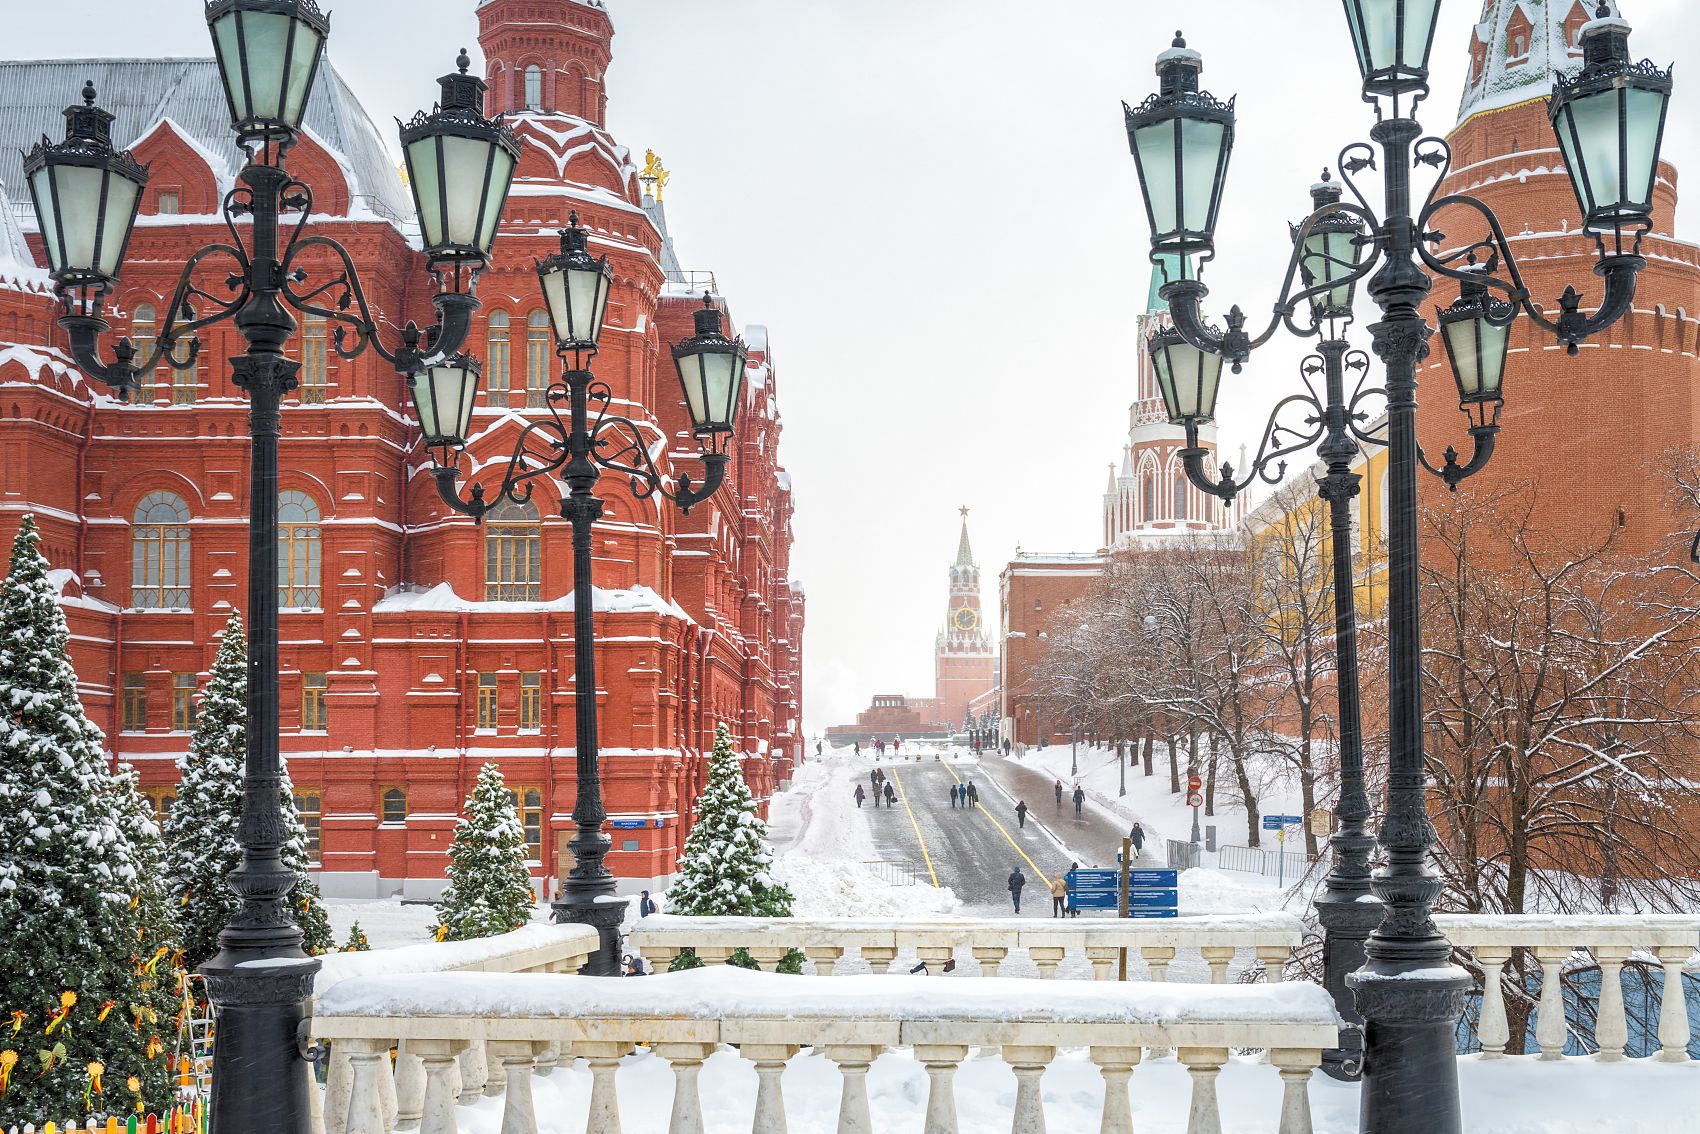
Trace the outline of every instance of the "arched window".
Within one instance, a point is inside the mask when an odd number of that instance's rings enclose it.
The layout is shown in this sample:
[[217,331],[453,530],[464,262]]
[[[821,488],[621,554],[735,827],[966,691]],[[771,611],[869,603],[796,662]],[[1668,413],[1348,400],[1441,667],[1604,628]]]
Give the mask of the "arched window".
[[321,605],[321,514],[315,502],[305,493],[291,490],[279,493],[278,522],[278,575],[279,607],[289,609],[316,608]]
[[[157,338],[157,322],[155,308],[148,304],[139,304],[134,309],[131,322],[130,339],[138,361],[144,361],[153,351]],[[140,389],[135,395],[136,401],[146,404],[154,399],[153,374],[150,369],[139,375]]]
[[323,317],[307,314],[303,318],[301,330],[301,366],[298,395],[301,404],[321,404],[326,400],[327,390],[328,335],[327,321]]
[[526,110],[541,111],[543,107],[543,77],[541,68],[534,64],[527,67],[524,73],[524,103]]
[[485,523],[486,543],[486,599],[493,601],[539,601],[541,594],[541,533],[538,509],[534,504],[505,500],[490,511]]
[[1149,523],[1155,518],[1157,494],[1155,471],[1148,470],[1142,476],[1142,489],[1141,493],[1142,513],[1139,520],[1144,523]]
[[510,388],[510,317],[505,311],[494,311],[488,317],[488,355],[485,371],[485,385],[488,393],[504,395],[500,401],[505,403],[505,395]]
[[133,516],[132,541],[132,607],[148,609],[187,609],[190,605],[190,549],[189,510],[184,501],[173,493],[161,491],[150,494],[139,503]]
[[1175,466],[1171,469],[1173,477],[1173,516],[1176,522],[1185,522],[1188,518],[1188,482],[1185,471],[1179,466]]
[[397,824],[405,822],[407,817],[407,792],[400,788],[390,788],[383,793],[381,810],[382,822],[388,824]]
[[526,376],[529,407],[540,408],[545,405],[545,393],[551,381],[551,367],[550,362],[552,350],[550,323],[547,312],[541,309],[531,312],[527,322],[527,369]]

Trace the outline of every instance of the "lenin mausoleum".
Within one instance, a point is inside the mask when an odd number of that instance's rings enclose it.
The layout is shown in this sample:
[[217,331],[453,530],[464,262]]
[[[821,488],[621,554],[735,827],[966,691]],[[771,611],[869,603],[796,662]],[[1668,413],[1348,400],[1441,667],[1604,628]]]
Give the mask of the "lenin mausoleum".
[[[616,409],[641,425],[664,471],[697,473],[697,449],[671,363],[670,345],[693,334],[692,310],[711,292],[750,345],[746,395],[725,487],[687,516],[605,475],[595,563],[602,776],[613,842],[607,864],[628,885],[646,884],[675,870],[717,725],[728,726],[756,798],[765,802],[800,761],[802,591],[790,576],[792,489],[779,459],[777,376],[765,327],[738,323],[710,274],[680,269],[661,204],[667,175],[653,155],[641,167],[605,128],[613,27],[601,0],[484,0],[476,9],[493,113],[505,113],[524,147],[469,349],[484,359],[486,380],[469,450],[474,482],[494,488],[515,441],[560,371],[533,263],[559,249],[557,233],[575,210],[616,273],[596,376],[611,386]],[[564,874],[575,787],[570,534],[552,481],[540,480],[531,505],[500,507],[480,527],[440,503],[401,378],[373,352],[345,362],[323,322],[304,321],[294,344],[303,382],[284,407],[280,519],[282,741],[323,889],[333,896],[436,895],[460,807],[484,762],[499,762],[522,819],[540,892]],[[219,232],[215,215],[242,162],[211,58],[0,62],[0,175],[6,190],[0,230],[0,537],[10,540],[25,512],[37,516],[71,624],[81,695],[116,758],[135,764],[156,807],[167,808],[220,631],[246,592],[246,404],[226,365],[242,344],[228,323],[208,334],[192,371],[160,367],[132,406],[119,404],[84,381],[66,355],[22,173],[20,151],[62,129],[60,114],[90,79],[116,118],[114,139],[152,169],[112,322],[146,352],[183,261]],[[291,169],[315,191],[315,230],[349,247],[381,324],[430,323],[430,278],[417,250],[412,200],[378,128],[328,62],[315,86]]]

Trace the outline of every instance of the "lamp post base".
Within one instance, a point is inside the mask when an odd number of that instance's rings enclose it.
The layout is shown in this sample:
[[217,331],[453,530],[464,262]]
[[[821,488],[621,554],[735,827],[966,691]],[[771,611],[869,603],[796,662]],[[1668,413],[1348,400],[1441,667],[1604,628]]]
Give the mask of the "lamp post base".
[[597,950],[589,957],[579,971],[581,976],[621,976],[620,927],[627,909],[627,903],[614,895],[611,877],[606,891],[586,894],[565,894],[551,905],[551,920],[558,924],[578,924],[591,926],[597,930],[600,940]]
[[1347,978],[1365,1022],[1360,1134],[1462,1134],[1455,1027],[1473,980],[1462,970],[1450,965],[1405,969],[1373,963]]
[[1340,1033],[1340,1046],[1324,1051],[1322,1072],[1339,1081],[1358,1081],[1362,1076],[1363,1053],[1363,1022],[1347,978],[1362,967],[1366,959],[1365,942],[1382,920],[1385,908],[1366,891],[1361,893],[1326,891],[1313,902],[1323,929],[1324,985],[1331,995],[1345,1024]]
[[309,1066],[303,1055],[302,1026],[319,961],[294,951],[296,956],[267,956],[265,951],[223,951],[200,967],[216,1012],[217,1041],[214,1047],[210,1117],[220,1130],[270,1131],[274,1134],[311,1134]]

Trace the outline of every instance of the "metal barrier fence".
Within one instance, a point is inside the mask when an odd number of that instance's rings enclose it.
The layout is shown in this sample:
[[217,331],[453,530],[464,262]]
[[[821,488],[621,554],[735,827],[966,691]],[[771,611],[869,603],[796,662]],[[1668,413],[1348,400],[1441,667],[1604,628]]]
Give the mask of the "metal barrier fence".
[[1167,843],[1168,851],[1168,866],[1172,869],[1189,869],[1197,867],[1201,864],[1201,848],[1195,844],[1179,840],[1169,839]]
[[1314,860],[1302,852],[1272,850],[1234,845],[1223,845],[1218,848],[1218,868],[1255,874],[1281,881],[1294,882],[1303,878],[1312,867]]
[[920,871],[912,863],[887,861],[866,861],[862,864],[869,868],[884,882],[889,885],[900,886],[918,885],[921,880]]

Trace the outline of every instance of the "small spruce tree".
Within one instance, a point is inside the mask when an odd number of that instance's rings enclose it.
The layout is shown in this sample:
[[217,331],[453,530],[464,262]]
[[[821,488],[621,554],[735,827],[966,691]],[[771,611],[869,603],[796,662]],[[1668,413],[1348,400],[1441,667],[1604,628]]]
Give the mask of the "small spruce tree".
[[344,952],[369,951],[371,947],[367,936],[356,919],[352,924],[348,938],[343,947]]
[[668,892],[669,912],[687,916],[734,916],[791,917],[794,898],[789,889],[770,875],[773,853],[767,841],[765,823],[756,816],[753,797],[745,781],[725,725],[718,726],[707,784],[697,802],[697,820],[686,840],[678,879]]
[[[243,859],[237,833],[241,813],[246,755],[247,695],[247,642],[240,614],[233,614],[228,622],[200,703],[195,729],[186,754],[178,760],[180,780],[178,798],[164,824],[168,854],[167,882],[183,945],[185,966],[194,969],[216,954],[218,935],[241,905],[226,880]],[[283,861],[301,877],[290,896],[289,907],[305,937],[304,946],[309,953],[326,952],[335,944],[316,884],[308,877],[305,838],[286,773],[281,799],[289,838]]]
[[521,927],[529,922],[536,902],[527,858],[524,831],[497,763],[486,763],[481,770],[476,785],[467,800],[449,850],[448,883],[439,905],[439,924],[431,928],[438,940],[463,940],[499,935]]
[[[146,1106],[163,1108],[170,1099],[166,1062],[158,1038],[172,1017],[171,945],[155,879],[159,871],[157,833],[127,769],[114,773],[103,751],[104,735],[85,717],[68,657],[69,633],[33,518],[25,515],[14,542],[7,576],[0,584],[0,1018],[13,1025],[0,1030],[0,1064],[10,1069],[8,1089],[0,1102],[0,1128],[123,1110],[119,1086],[135,1076]],[[111,1093],[93,1094],[90,1066],[98,1064]]]

